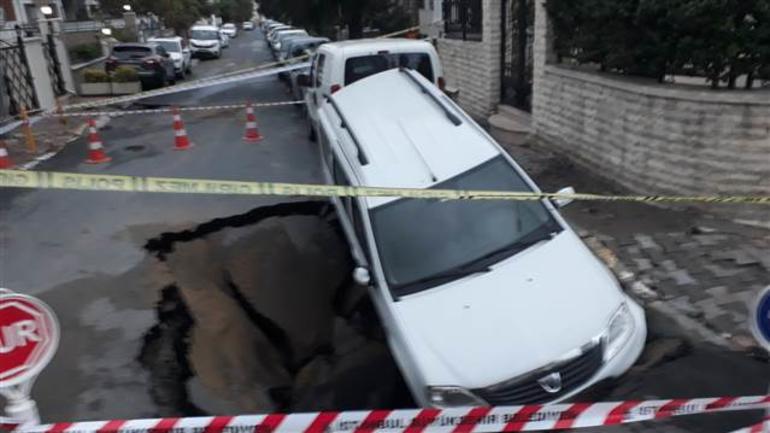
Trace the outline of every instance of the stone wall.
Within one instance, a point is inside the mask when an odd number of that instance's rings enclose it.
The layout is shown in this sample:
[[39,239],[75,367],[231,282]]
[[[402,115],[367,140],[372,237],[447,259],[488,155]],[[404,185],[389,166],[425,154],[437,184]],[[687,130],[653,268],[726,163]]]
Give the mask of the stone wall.
[[460,93],[458,103],[473,117],[479,119],[485,119],[495,110],[500,99],[500,75],[501,71],[500,58],[501,22],[501,0],[483,0],[483,32],[482,41],[465,41],[454,39],[438,38],[437,46],[444,68],[444,74],[449,87],[459,89]]
[[[770,90],[712,92],[708,89],[658,84],[651,81],[574,70],[548,63],[553,59],[549,45],[550,30],[542,3],[538,2],[535,44],[535,80],[533,106],[534,127],[540,141],[598,173],[636,193],[647,194],[725,195],[770,195]],[[765,206],[707,205],[709,209],[736,219],[765,225],[770,224],[770,209]]]

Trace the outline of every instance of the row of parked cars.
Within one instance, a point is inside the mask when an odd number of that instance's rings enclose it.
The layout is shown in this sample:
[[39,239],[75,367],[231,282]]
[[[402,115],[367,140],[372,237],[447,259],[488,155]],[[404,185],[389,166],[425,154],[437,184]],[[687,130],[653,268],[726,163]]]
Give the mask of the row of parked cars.
[[[229,40],[238,36],[238,29],[236,25],[231,23],[226,23],[222,27],[198,25],[191,27],[188,40],[180,36],[150,38],[146,43],[123,43],[115,45],[112,49],[110,57],[106,60],[105,69],[109,73],[121,66],[126,66],[135,68],[144,87],[163,87],[170,84],[175,84],[177,80],[184,79],[193,72],[193,58],[221,58],[223,48],[229,47]],[[249,21],[242,24],[242,29],[247,31],[255,29],[254,23]]]
[[[595,384],[623,375],[641,354],[647,334],[644,310],[623,291],[613,275],[594,255],[559,213],[568,200],[510,201],[426,200],[392,197],[336,197],[332,199],[355,261],[353,280],[368,289],[369,297],[384,327],[390,349],[416,401],[423,406],[448,407],[553,403],[570,399]],[[303,48],[311,54],[309,70],[297,73],[296,82],[305,98],[312,139],[317,140],[324,177],[328,183],[347,186],[373,186],[418,189],[449,189],[541,192],[537,185],[491,136],[444,92],[443,68],[433,45],[420,40],[368,39],[324,43]],[[262,24],[277,58],[290,58],[300,53],[284,48],[302,36],[280,23],[269,21]]]

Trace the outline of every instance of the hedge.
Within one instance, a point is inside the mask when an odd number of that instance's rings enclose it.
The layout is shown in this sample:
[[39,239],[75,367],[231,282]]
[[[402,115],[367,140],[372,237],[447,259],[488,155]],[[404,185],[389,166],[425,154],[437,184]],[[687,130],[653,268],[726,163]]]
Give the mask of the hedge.
[[714,89],[725,83],[728,88],[735,88],[736,78],[743,75],[747,76],[746,87],[751,88],[756,78],[770,79],[770,1],[766,0],[548,0],[547,8],[554,27],[556,52],[563,59],[568,58],[580,64],[597,63],[603,71],[656,78],[661,82],[670,74],[706,76]]

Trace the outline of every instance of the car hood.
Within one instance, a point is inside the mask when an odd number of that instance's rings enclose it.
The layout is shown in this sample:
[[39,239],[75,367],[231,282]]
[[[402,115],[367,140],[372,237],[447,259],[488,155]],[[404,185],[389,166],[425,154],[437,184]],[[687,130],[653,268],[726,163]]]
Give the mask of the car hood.
[[534,246],[493,266],[493,271],[468,277],[424,292],[402,298],[394,304],[399,325],[406,336],[410,351],[428,385],[459,385],[471,388],[488,386],[531,371],[563,358],[576,355],[581,347],[603,332],[612,316],[624,299],[617,282],[573,232],[567,230],[549,241]]

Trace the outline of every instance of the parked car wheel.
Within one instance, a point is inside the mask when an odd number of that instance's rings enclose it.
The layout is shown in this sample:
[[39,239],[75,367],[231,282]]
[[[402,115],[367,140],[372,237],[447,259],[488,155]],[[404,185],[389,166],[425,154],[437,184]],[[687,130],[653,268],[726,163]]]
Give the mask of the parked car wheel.
[[176,78],[180,80],[184,80],[186,77],[186,71],[183,67],[179,72],[176,73]]

